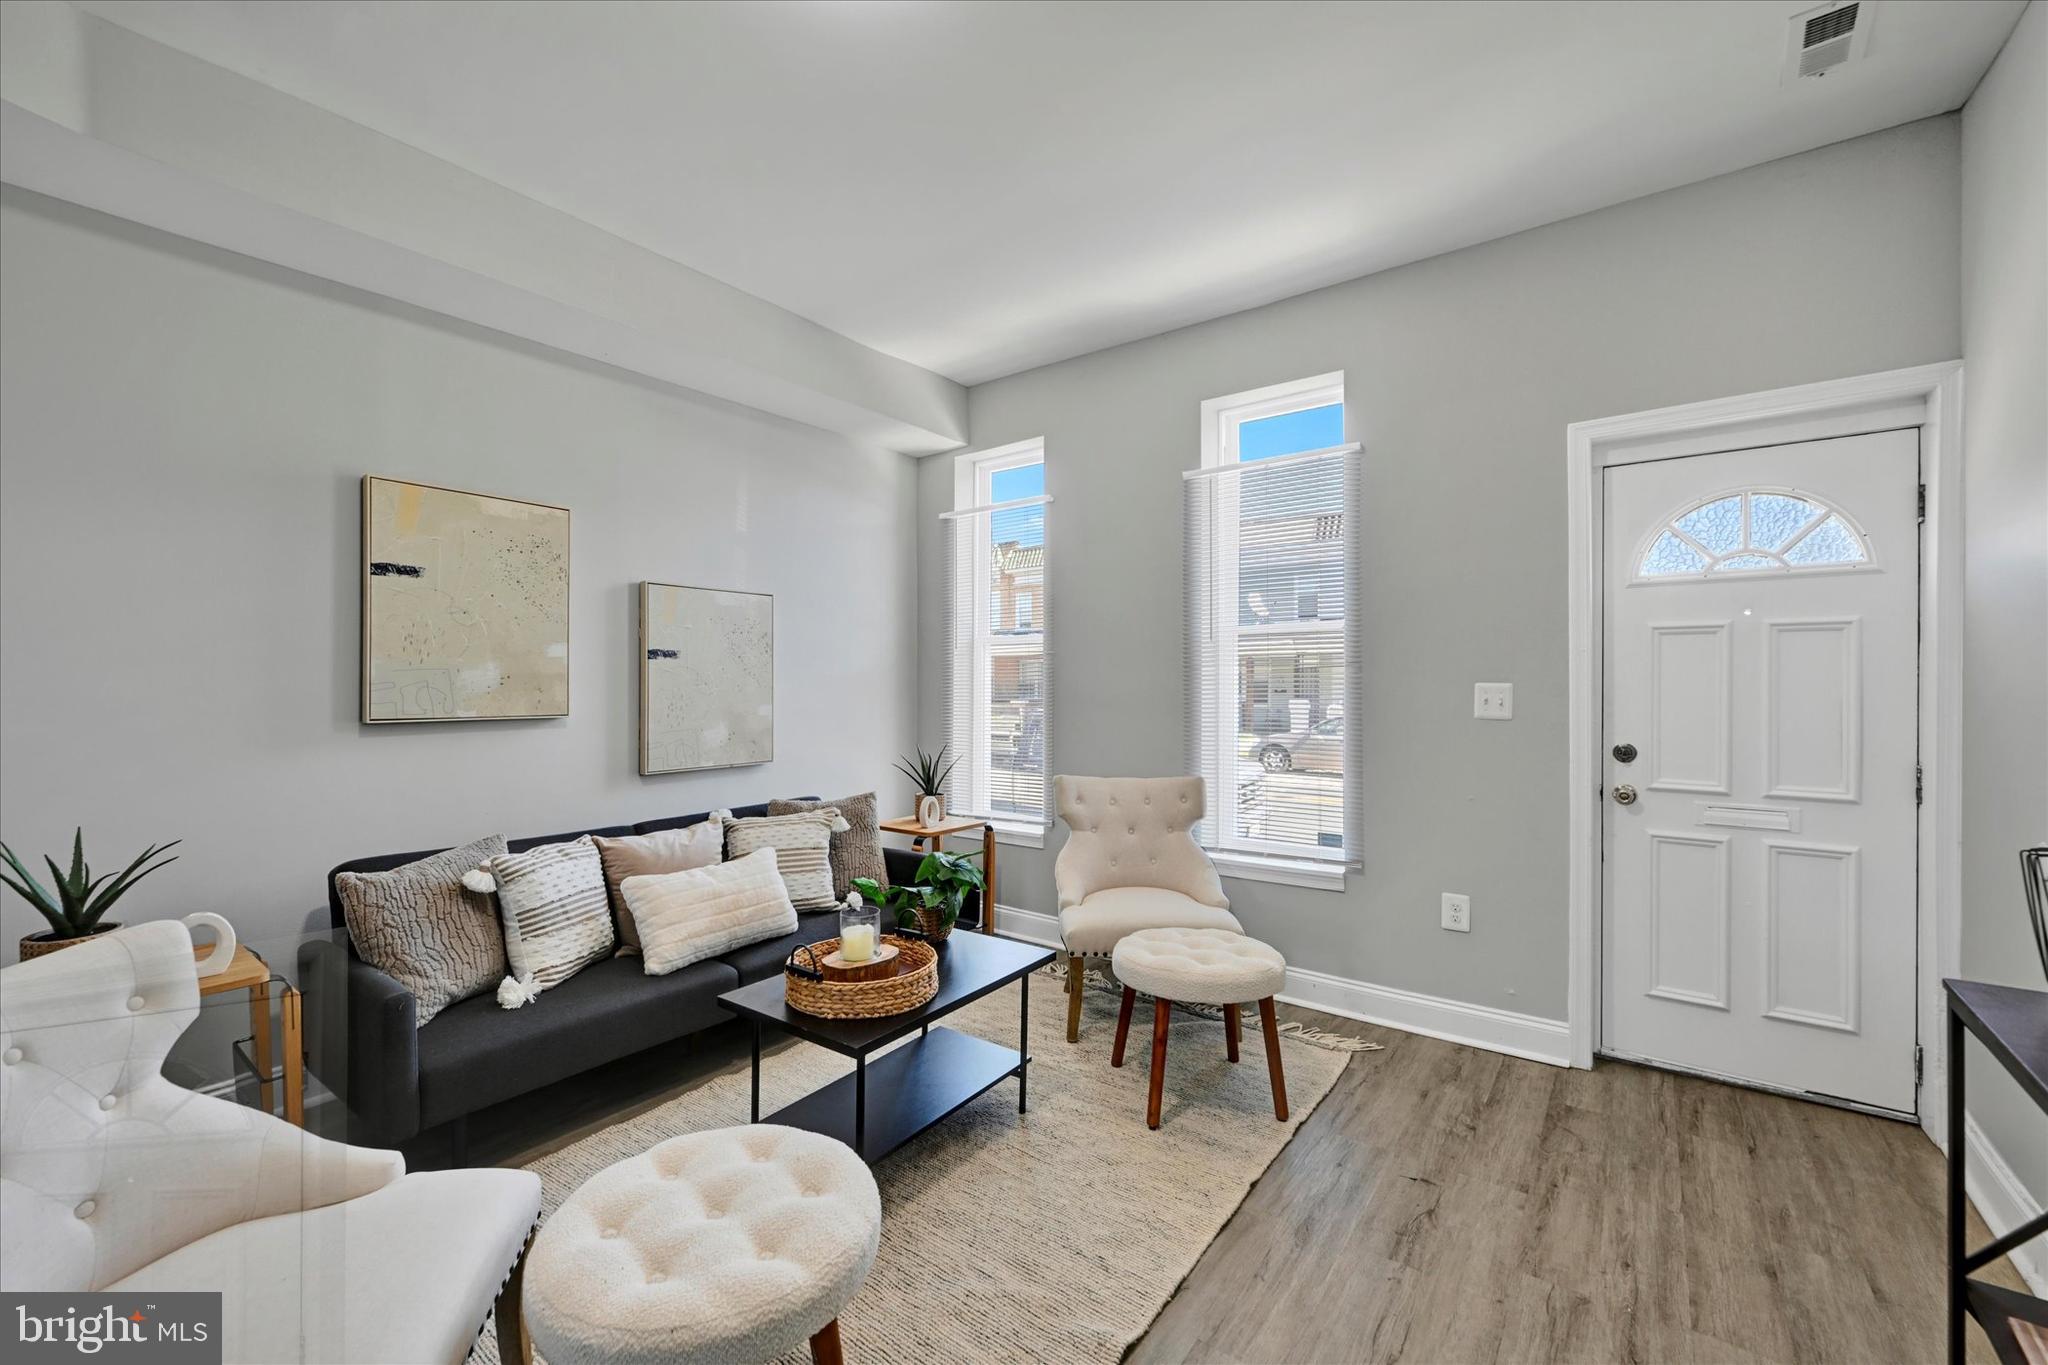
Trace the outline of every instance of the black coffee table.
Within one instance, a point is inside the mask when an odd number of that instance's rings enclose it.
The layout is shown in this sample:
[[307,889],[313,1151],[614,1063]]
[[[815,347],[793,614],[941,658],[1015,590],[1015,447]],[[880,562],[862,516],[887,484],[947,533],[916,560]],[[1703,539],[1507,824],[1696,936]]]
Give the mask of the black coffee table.
[[[760,1123],[761,1030],[770,1026],[855,1060],[855,1071],[769,1116],[765,1121],[812,1131],[841,1140],[872,1164],[1012,1075],[1018,1079],[1018,1111],[1026,1110],[1029,974],[1053,960],[1053,951],[1005,938],[956,932],[939,946],[937,994],[919,1009],[877,1019],[841,1020],[808,1015],[787,1006],[784,973],[722,994],[719,1003],[752,1024],[752,1121]],[[932,1022],[1013,981],[1020,982],[1019,1048],[1012,1049]],[[869,1062],[870,1055],[914,1033],[922,1036]]]

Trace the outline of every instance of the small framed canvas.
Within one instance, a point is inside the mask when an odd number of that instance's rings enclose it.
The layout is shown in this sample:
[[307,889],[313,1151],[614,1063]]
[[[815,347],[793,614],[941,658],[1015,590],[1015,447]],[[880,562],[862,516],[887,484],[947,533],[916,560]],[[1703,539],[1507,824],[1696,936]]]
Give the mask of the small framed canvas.
[[644,775],[766,763],[774,757],[774,604],[772,595],[645,582],[640,585],[640,772]]
[[362,484],[363,532],[361,720],[370,724],[565,717],[568,713],[570,513],[564,508],[366,475]]

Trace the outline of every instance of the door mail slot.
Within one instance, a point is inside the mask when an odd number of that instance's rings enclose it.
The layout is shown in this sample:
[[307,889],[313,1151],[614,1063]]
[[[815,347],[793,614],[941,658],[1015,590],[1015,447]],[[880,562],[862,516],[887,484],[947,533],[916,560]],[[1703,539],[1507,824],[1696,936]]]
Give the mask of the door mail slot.
[[1697,824],[1752,829],[1796,832],[1799,828],[1799,811],[1795,808],[1707,803],[1701,802]]

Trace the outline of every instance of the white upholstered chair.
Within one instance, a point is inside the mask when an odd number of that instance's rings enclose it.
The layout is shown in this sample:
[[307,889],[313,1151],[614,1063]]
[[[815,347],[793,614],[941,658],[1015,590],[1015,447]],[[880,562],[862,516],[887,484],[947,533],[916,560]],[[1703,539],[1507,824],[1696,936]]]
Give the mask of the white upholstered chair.
[[184,1089],[161,1076],[163,1057],[199,1011],[192,940],[181,922],[136,925],[0,971],[0,1288],[10,1291],[128,1292],[222,1291],[222,1345],[227,1362],[462,1362],[501,1287],[512,1291],[498,1321],[506,1365],[524,1357],[514,1275],[539,1211],[540,1181],[530,1172],[492,1169],[406,1175],[400,1154],[325,1141],[268,1114]]
[[1061,936],[1068,967],[1068,1040],[1078,1041],[1084,971],[1090,959],[1108,958],[1124,935],[1150,928],[1212,928],[1243,932],[1240,923],[1230,912],[1217,872],[1190,832],[1205,812],[1205,787],[1200,777],[1110,778],[1061,775],[1054,778],[1055,810],[1071,831],[1054,864]]

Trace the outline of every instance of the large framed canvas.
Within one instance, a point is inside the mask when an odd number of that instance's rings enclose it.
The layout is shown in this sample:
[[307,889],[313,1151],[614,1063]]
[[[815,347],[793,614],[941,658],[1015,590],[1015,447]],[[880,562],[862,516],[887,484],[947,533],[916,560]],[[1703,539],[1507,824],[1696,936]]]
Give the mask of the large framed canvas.
[[772,595],[645,582],[640,585],[640,770],[643,775],[766,763],[774,754],[774,611]]
[[565,717],[569,709],[569,607],[570,513],[564,508],[366,475],[363,481],[362,720],[371,724]]

